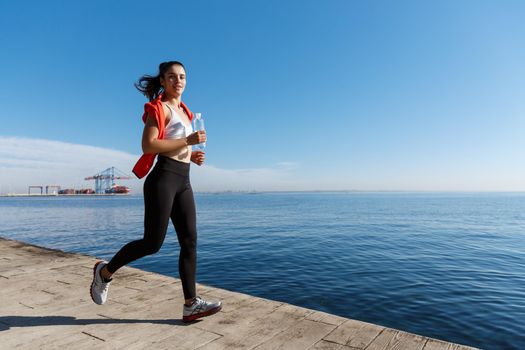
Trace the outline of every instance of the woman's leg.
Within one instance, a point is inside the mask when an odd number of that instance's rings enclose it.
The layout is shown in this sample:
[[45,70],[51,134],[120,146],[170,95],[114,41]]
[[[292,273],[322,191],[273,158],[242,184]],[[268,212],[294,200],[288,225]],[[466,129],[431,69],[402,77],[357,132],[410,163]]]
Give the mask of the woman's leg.
[[183,288],[184,297],[186,301],[193,300],[196,296],[195,278],[196,272],[196,243],[197,239],[196,218],[196,212],[193,193],[188,177],[182,188],[175,196],[171,213],[171,218],[177,233],[178,241],[180,246],[179,265],[179,272]]
[[[162,246],[166,233],[174,197],[176,192],[176,188],[173,184],[173,174],[155,168],[144,183],[144,202],[145,206],[144,227],[144,235],[143,239],[133,241],[125,245],[111,260],[105,268],[111,274],[115,273],[121,267],[144,256],[156,253]],[[102,274],[104,277],[104,268]]]
[[174,224],[177,234],[180,247],[179,267],[179,271],[184,293],[185,301],[183,308],[183,322],[190,322],[202,317],[210,316],[220,311],[223,304],[219,301],[206,301],[196,295],[196,284],[195,280],[196,270],[196,242],[197,238],[196,221],[196,213],[193,192],[188,178],[187,177],[183,188],[178,191],[172,209],[171,218]]

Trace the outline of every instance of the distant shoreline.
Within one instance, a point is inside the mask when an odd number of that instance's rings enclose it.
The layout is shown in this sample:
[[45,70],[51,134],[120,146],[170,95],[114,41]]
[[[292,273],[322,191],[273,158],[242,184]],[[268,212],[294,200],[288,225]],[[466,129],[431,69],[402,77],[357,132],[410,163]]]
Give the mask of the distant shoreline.
[[[327,194],[331,193],[338,194],[414,194],[525,194],[525,191],[441,191],[423,190],[419,191],[409,190],[293,190],[271,191],[196,191],[193,193],[200,195],[222,195],[226,194],[237,195],[275,194],[282,194],[286,193],[295,194]],[[87,197],[97,197],[120,196],[142,196],[142,193],[132,193],[120,194],[116,193],[102,194],[42,194],[12,193],[0,194],[0,198],[13,197]]]
[[121,194],[111,193],[109,194],[0,194],[0,197],[84,197],[103,196],[125,196],[130,194]]

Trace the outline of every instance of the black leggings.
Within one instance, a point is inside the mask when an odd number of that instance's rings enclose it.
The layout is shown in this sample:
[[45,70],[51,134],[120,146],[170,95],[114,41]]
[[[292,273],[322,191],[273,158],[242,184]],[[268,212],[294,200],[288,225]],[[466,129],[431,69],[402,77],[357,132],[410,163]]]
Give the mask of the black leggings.
[[179,265],[179,271],[185,299],[190,299],[196,296],[195,280],[196,268],[196,241],[197,237],[196,224],[196,213],[194,199],[189,177],[190,164],[177,161],[167,157],[159,156],[157,163],[152,171],[147,177],[144,184],[144,201],[145,205],[144,232],[144,238],[126,244],[111,260],[106,267],[110,273],[114,273],[121,267],[144,256],[157,253],[163,244],[170,217],[175,228],[180,246]]

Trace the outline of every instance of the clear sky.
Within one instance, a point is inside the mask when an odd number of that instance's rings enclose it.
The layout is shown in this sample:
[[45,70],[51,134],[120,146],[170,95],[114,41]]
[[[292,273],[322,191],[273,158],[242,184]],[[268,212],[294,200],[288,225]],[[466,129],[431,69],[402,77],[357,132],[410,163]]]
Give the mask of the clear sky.
[[[25,190],[31,184],[59,183],[65,186],[82,186],[82,178],[114,165],[129,173],[140,152],[141,116],[145,99],[132,85],[142,74],[156,74],[159,62],[178,59],[186,65],[188,82],[183,99],[193,111],[204,113],[208,133],[207,166],[192,168],[195,190],[354,190],[525,191],[525,2],[517,0],[407,1],[294,0],[214,1],[18,1],[0,1],[0,99],[2,124],[0,130],[0,193]],[[132,185],[140,191],[140,181],[131,181]]]

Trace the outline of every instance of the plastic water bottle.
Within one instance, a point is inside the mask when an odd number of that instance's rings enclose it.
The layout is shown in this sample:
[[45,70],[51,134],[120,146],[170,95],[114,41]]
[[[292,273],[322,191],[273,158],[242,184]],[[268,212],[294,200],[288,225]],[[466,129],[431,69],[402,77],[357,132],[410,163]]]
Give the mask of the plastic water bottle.
[[[195,132],[205,130],[204,123],[201,113],[195,113],[193,122],[194,130]],[[195,150],[204,151],[206,144],[204,141],[203,143],[197,144],[193,146],[193,150]]]

